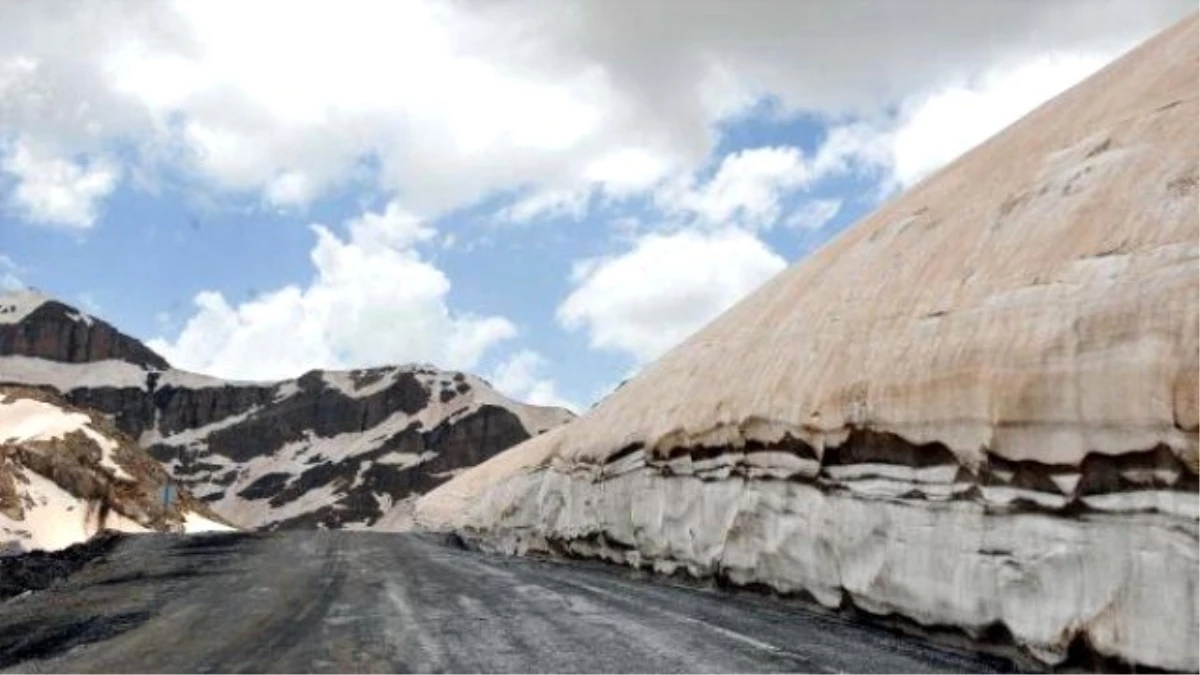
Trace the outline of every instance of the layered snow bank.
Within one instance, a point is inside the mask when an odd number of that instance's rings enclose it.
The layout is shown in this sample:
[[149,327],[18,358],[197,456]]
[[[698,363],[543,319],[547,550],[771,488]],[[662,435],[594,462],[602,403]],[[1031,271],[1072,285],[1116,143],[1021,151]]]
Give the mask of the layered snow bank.
[[844,600],[870,611],[981,634],[993,627],[1048,663],[1060,661],[1071,645],[1138,666],[1197,670],[1197,491],[1200,366],[1200,230],[1198,222],[1197,18],[1193,16],[1131,52],[920,183],[779,276],[655,362],[585,415],[461,474],[417,502],[416,520],[426,527],[457,530],[501,551],[559,550],[808,592],[830,606]]
[[953,626],[979,638],[1002,625],[1017,644],[1047,663],[1060,663],[1077,640],[1104,656],[1165,669],[1193,671],[1197,668],[1197,529],[1195,496],[1159,491],[1143,492],[1147,503],[1171,504],[1182,496],[1186,514],[1132,504],[1114,512],[1065,513],[995,505],[981,499],[933,499],[921,496],[867,496],[849,487],[826,483],[732,477],[711,481],[692,475],[665,475],[657,468],[641,467],[607,478],[546,468],[514,474],[487,489],[461,513],[456,529],[491,550],[511,554],[544,551],[596,557],[666,573],[684,570],[695,576],[720,576],[739,584],[762,583],[782,592],[806,592],[826,607],[837,608],[847,601],[875,615],[897,614],[929,626]]

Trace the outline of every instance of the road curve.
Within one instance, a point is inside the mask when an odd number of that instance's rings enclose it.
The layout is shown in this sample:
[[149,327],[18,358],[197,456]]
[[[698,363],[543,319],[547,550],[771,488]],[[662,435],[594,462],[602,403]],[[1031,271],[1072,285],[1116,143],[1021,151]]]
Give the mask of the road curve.
[[488,556],[447,546],[424,536],[339,531],[183,536],[151,535],[131,537],[108,555],[54,588],[0,604],[0,668],[26,672],[429,672],[979,672],[1008,667],[1005,662],[951,650],[773,600],[633,578],[619,568]]

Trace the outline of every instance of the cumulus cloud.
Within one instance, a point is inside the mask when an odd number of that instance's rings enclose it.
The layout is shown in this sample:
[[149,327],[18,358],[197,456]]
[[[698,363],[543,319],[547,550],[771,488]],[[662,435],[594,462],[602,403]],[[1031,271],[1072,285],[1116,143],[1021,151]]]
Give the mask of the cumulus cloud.
[[972,77],[946,85],[934,92],[910,97],[904,100],[894,114],[832,127],[812,163],[812,171],[820,176],[854,169],[879,173],[882,182],[880,194],[886,194],[912,185],[1002,130],[1042,104],[1099,69],[1109,61],[1111,54],[1094,52],[1075,54],[1054,54],[986,69]]
[[672,233],[653,233],[640,236],[629,250],[612,257],[590,259],[577,264],[572,277],[573,289],[557,310],[557,318],[566,329],[586,331],[591,347],[626,352],[642,363],[650,361],[694,332],[786,266],[785,261],[767,248],[759,239],[744,231],[732,228],[715,231],[684,230]]
[[526,223],[540,218],[563,217],[582,218],[586,210],[589,196],[588,191],[565,191],[543,190],[522,197],[497,212],[494,217],[495,221],[503,223]]
[[725,156],[713,177],[703,185],[696,185],[694,178],[664,187],[656,197],[657,204],[668,214],[689,214],[699,224],[769,229],[780,218],[781,198],[785,193],[805,185],[811,178],[811,173],[800,150],[794,147],[764,147],[740,151]]
[[22,213],[29,222],[77,228],[90,228],[97,218],[101,201],[113,191],[118,180],[119,170],[112,162],[100,157],[81,163],[57,156],[22,139],[13,143],[6,149],[0,162],[0,170],[16,179],[16,186],[8,196],[8,203]]
[[911,185],[1001,130],[1038,106],[1097,70],[1109,60],[1107,54],[1087,54],[1046,56],[1008,68],[989,69],[974,81],[952,86],[909,102],[901,115],[901,122],[890,135],[891,160],[894,179],[902,188]]
[[[408,207],[427,217],[495,192],[527,187],[561,192],[595,186],[613,196],[643,190],[707,161],[718,135],[714,122],[745,110],[764,94],[773,94],[786,110],[868,119],[905,101],[926,100],[997,63],[1011,70],[1046,54],[1101,54],[1110,57],[1194,8],[1188,1],[1068,0],[1053,3],[920,1],[898,3],[852,0],[825,3],[748,0],[734,4],[718,0],[559,3],[555,0],[507,0],[493,3],[357,2],[346,5],[303,1],[243,3],[179,0],[173,2],[5,3],[0,9],[0,136],[23,136],[61,149],[60,158],[97,153],[114,139],[137,149],[142,162],[170,164],[215,189],[258,193],[269,206],[299,206],[348,181],[362,180],[363,159],[379,169],[373,188],[400,194]],[[897,159],[902,182],[927,168]]]
[[579,407],[559,395],[556,384],[553,379],[546,377],[544,373],[550,365],[546,358],[536,351],[525,349],[513,354],[494,369],[488,378],[494,387],[501,392],[515,399],[536,405],[564,407],[578,413]]
[[263,294],[251,301],[232,306],[220,293],[209,291],[195,297],[196,311],[175,339],[156,338],[147,343],[179,367],[231,378],[271,379],[293,377],[311,368],[347,368],[406,362],[431,362],[440,366],[467,369],[474,367],[489,348],[516,335],[516,327],[503,317],[454,312],[446,305],[451,283],[439,269],[421,256],[415,245],[433,238],[435,232],[393,202],[381,212],[369,212],[347,223],[348,236],[344,239],[323,225],[312,226],[318,240],[310,255],[317,275],[307,287],[291,285]]

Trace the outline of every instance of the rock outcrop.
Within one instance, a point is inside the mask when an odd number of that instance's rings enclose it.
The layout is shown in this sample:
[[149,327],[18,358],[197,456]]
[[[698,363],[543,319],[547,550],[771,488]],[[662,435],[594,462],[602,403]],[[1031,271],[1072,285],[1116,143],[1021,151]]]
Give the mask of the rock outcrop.
[[235,382],[172,369],[162,357],[101,321],[39,294],[23,292],[0,297],[0,346],[0,383],[51,387],[73,405],[103,413],[223,517],[240,526],[252,528],[307,527],[356,527],[408,529],[414,498],[450,478],[456,472],[572,418],[567,410],[525,405],[503,397],[477,376],[412,365],[340,372],[312,371],[297,379],[278,382]]
[[417,521],[429,528],[454,530],[488,548],[511,553],[539,550],[598,557],[669,573],[677,570],[808,595],[822,604],[961,630],[980,639],[1003,638],[1049,665],[1083,653],[1133,666],[1196,671],[1198,647],[1198,320],[1197,21],[1194,16],[1141,46],[917,185],[778,277],[656,362],[582,417],[465,472],[418,501]]
[[0,295],[0,354],[18,354],[64,362],[77,363],[96,362],[114,359],[163,370],[169,367],[165,360],[135,339],[121,333],[111,325],[32,290],[25,290]]
[[49,391],[14,387],[0,387],[0,549],[9,554],[33,550],[58,550],[84,541],[104,529],[132,532],[167,531],[177,532],[233,529],[185,490],[168,490],[169,477],[164,468],[101,417],[70,405]]

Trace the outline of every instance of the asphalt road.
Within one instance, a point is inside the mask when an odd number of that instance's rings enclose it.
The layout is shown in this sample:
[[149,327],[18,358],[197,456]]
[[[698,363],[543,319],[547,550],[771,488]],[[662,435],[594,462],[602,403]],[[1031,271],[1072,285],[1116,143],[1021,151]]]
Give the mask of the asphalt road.
[[0,603],[0,668],[29,672],[355,672],[359,671],[542,672],[901,672],[988,671],[1006,664],[774,600],[636,578],[612,566],[492,557],[443,545],[433,538],[416,535],[316,531],[245,535],[135,536],[56,587]]

